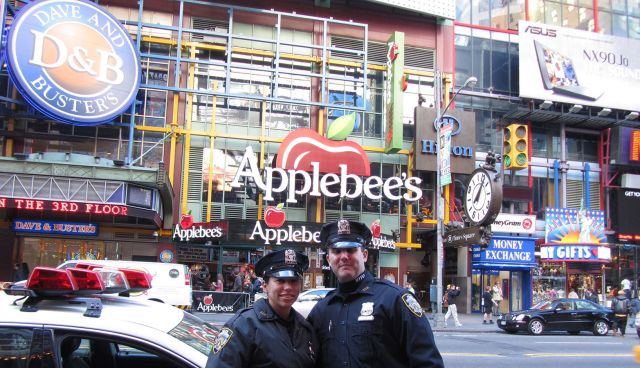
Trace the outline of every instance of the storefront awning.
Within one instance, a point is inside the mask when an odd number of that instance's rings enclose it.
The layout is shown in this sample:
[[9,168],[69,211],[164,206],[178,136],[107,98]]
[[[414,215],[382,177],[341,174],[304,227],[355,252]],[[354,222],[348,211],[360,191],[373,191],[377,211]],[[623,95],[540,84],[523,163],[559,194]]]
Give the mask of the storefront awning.
[[489,269],[512,270],[529,270],[532,268],[537,267],[537,263],[517,264],[496,263],[486,262],[480,262],[478,263],[472,263],[472,268],[479,269]]

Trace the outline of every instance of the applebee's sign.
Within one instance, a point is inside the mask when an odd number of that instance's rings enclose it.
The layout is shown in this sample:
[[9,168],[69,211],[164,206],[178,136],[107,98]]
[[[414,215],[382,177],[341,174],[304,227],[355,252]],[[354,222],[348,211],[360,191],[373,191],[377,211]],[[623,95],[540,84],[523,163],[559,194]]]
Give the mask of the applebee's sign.
[[179,239],[179,241],[185,241],[203,239],[214,239],[221,238],[224,234],[224,230],[219,226],[213,226],[209,223],[197,223],[192,225],[188,228],[183,228],[180,224],[176,224],[174,229],[173,238],[174,240]]
[[[260,190],[264,192],[264,200],[274,200],[273,194],[286,192],[286,202],[297,203],[296,195],[310,195],[316,197],[337,197],[356,198],[363,195],[367,198],[377,200],[385,197],[391,200],[398,200],[403,198],[407,201],[416,201],[423,195],[420,187],[421,179],[417,177],[409,177],[404,173],[399,177],[382,178],[370,175],[370,164],[366,153],[358,144],[348,141],[331,141],[321,136],[311,129],[301,128],[290,133],[281,144],[277,154],[276,168],[268,167],[264,169],[264,176],[260,174],[257,158],[251,147],[247,147],[231,185],[235,188],[243,187],[246,177],[252,178]],[[280,183],[274,187],[274,175],[281,177]],[[296,190],[296,181],[302,183]]]
[[320,243],[320,231],[316,230],[311,230],[304,226],[296,227],[293,225],[289,225],[283,228],[275,228],[263,227],[261,222],[257,221],[249,238],[252,240],[261,239],[265,245],[280,245],[284,242],[299,242],[309,244],[313,243],[318,244]]

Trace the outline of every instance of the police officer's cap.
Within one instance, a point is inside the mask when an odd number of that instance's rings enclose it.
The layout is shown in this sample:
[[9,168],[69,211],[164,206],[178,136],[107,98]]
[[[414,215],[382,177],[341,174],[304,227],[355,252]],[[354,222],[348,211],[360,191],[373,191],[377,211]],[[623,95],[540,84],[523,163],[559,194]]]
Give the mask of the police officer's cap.
[[308,269],[309,262],[307,256],[291,249],[284,249],[286,250],[275,251],[264,256],[256,263],[255,267],[256,275],[264,277],[273,277],[281,279],[296,279],[302,277],[302,273]]
[[321,244],[323,244],[329,248],[347,248],[366,247],[370,242],[372,238],[372,232],[366,225],[360,222],[346,220],[345,218],[337,221],[328,223],[323,226],[321,230],[320,237]]

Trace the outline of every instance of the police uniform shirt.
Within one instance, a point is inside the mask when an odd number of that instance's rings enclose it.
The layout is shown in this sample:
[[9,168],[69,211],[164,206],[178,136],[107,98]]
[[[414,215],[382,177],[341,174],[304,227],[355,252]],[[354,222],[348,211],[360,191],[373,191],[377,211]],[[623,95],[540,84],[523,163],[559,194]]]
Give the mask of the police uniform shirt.
[[313,308],[308,318],[315,330],[321,345],[321,350],[318,357],[318,367],[445,367],[442,358],[435,344],[431,328],[420,306],[412,294],[392,283],[374,278],[369,272],[365,272],[353,282],[339,285],[339,288],[331,292]]
[[218,335],[208,359],[206,368],[225,367],[243,368],[248,367],[278,367],[287,368],[291,367],[300,368],[315,366],[317,343],[312,327],[299,313],[292,309],[291,316],[288,321],[282,320],[273,310],[265,299],[260,299],[250,308],[246,308],[240,311],[226,323]]

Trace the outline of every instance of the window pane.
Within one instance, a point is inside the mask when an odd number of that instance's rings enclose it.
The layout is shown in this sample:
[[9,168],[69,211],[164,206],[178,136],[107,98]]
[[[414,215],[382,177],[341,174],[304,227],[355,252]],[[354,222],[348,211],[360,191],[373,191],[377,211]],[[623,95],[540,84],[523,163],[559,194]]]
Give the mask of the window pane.
[[629,17],[629,37],[631,38],[640,39],[640,20],[639,18]]
[[617,36],[623,37],[627,37],[627,33],[626,16],[622,15],[613,14],[612,35]]
[[491,23],[492,27],[497,28],[504,29],[508,28],[509,24],[509,16],[508,12],[509,8],[508,2],[501,0],[491,0]]
[[548,24],[561,26],[561,5],[556,3],[546,2],[544,12],[545,10],[545,22]]
[[0,361],[4,362],[0,364],[0,366],[7,367],[26,368],[29,361],[29,357],[33,336],[33,331],[29,328],[0,328]]
[[456,20],[457,20],[464,23],[471,23],[471,5],[470,0],[456,0]]
[[602,11],[599,11],[599,31],[600,33],[612,35],[612,25],[611,27],[612,18],[611,13],[606,12]]
[[524,5],[524,0],[511,0],[509,6],[509,29],[516,30],[518,29],[518,21],[525,19]]
[[489,1],[485,0],[472,0],[472,20],[473,24],[480,25],[485,25],[490,26],[489,13]]

